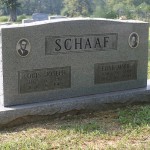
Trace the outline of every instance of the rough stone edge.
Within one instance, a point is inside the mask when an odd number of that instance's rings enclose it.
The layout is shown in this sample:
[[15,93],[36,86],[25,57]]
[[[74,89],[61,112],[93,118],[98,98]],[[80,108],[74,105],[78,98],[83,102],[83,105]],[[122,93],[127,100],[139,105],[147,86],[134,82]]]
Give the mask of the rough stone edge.
[[95,111],[99,110],[99,111],[108,109],[131,105],[132,104],[145,103],[149,103],[150,101],[150,81],[149,79],[147,87],[143,88],[115,92],[100,94],[93,95],[80,97],[52,101],[48,102],[37,103],[25,105],[21,105],[10,107],[4,107],[0,105],[0,128],[19,124],[31,122],[36,120],[40,120],[47,117],[47,118],[60,115],[62,114],[66,114],[72,112],[89,111]]
[[3,67],[2,54],[3,56],[2,47],[2,33],[0,29],[0,105],[3,105],[3,99],[4,101],[3,96]]

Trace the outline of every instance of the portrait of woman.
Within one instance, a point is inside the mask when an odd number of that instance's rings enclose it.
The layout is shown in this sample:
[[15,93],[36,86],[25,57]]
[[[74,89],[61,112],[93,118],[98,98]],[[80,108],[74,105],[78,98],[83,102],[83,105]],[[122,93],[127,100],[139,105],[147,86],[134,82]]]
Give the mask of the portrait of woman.
[[130,34],[129,39],[129,46],[132,48],[136,48],[139,44],[139,37],[137,33],[134,32]]

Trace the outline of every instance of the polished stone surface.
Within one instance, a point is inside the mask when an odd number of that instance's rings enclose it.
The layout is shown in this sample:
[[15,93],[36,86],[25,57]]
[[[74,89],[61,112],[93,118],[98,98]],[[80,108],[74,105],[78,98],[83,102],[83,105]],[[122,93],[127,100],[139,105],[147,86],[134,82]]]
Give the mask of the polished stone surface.
[[[0,101],[2,105],[7,106],[19,105],[40,102],[52,101],[66,99],[74,97],[89,96],[94,94],[107,93],[115,91],[120,91],[137,88],[146,87],[147,83],[148,41],[148,24],[140,21],[124,21],[116,20],[81,18],[75,19],[71,19],[63,19],[51,21],[37,22],[29,24],[6,26],[1,27],[1,35],[2,45],[1,49],[2,55],[2,77],[3,82],[1,85],[1,93],[2,97]],[[70,75],[67,75],[67,71],[60,72],[62,67],[66,68],[70,67]],[[39,70],[49,70],[47,72]],[[66,81],[67,85],[63,82]]]

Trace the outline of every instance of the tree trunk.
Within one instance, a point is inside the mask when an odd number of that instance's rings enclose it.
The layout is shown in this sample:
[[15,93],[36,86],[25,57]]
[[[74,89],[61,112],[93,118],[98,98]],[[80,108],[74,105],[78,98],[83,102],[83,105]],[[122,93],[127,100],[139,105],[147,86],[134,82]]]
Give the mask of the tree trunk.
[[12,22],[16,22],[17,20],[16,8],[14,6],[13,8],[9,8],[10,16],[9,21]]

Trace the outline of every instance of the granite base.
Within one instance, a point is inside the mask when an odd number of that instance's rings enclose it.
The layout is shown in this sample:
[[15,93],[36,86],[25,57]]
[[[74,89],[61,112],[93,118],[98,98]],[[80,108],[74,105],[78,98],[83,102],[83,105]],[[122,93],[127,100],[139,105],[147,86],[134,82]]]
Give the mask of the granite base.
[[123,106],[127,106],[133,104],[138,104],[149,103],[150,101],[150,80],[148,80],[147,85],[147,87],[123,91],[114,92],[101,94],[92,95],[66,99],[58,100],[47,102],[38,103],[22,105],[15,106],[9,107],[0,106],[0,127],[6,127],[16,125],[23,123],[27,123],[43,119],[45,118],[54,117],[61,115],[65,115],[69,113],[70,112],[80,112],[87,111],[85,112],[96,111],[100,111],[114,108],[118,108]]

